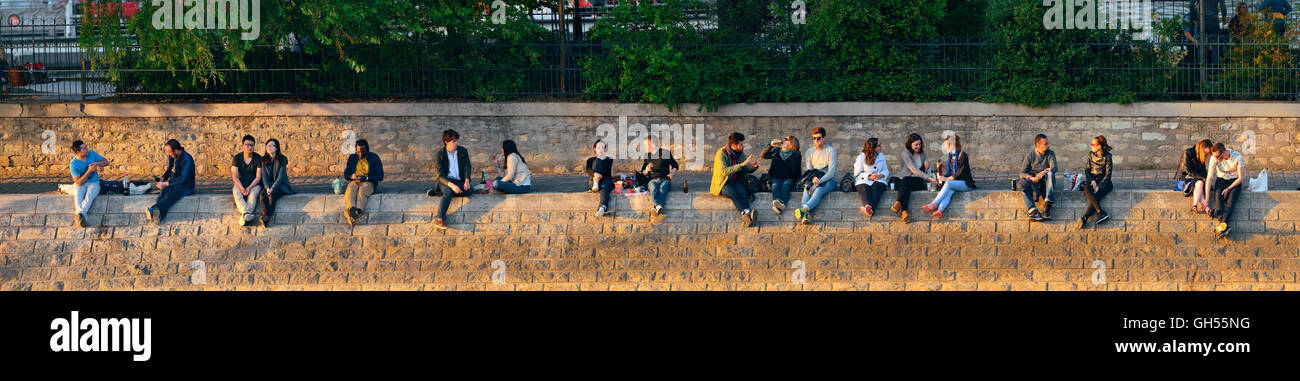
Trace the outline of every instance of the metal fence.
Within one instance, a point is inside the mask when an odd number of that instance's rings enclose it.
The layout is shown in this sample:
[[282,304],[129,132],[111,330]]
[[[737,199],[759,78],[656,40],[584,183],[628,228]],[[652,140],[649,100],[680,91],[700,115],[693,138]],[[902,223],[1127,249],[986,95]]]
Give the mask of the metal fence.
[[[77,26],[54,22],[38,25],[1,26],[6,92],[0,102],[30,102],[98,99],[107,97],[186,98],[232,97],[246,99],[286,97],[413,97],[447,99],[469,98],[490,100],[548,98],[618,99],[618,91],[595,91],[587,81],[591,73],[582,63],[608,54],[615,45],[586,42],[581,37],[615,2],[591,1],[592,6],[562,16],[549,10],[534,11],[529,17],[555,34],[554,43],[513,45],[455,45],[432,42],[349,47],[350,54],[357,57],[377,56],[375,52],[408,51],[403,58],[385,62],[369,60],[365,72],[342,70],[293,46],[261,46],[249,58],[249,69],[217,68],[220,80],[205,86],[175,86],[189,77],[161,69],[123,68],[114,82],[103,70],[91,70],[86,61],[89,55],[68,32]],[[1086,85],[1134,95],[1137,100],[1242,99],[1294,100],[1300,93],[1300,43],[1243,43],[1217,36],[1197,45],[1184,41],[1162,44],[1144,40],[1080,41],[1068,45],[1090,53],[1085,61],[1071,62],[1064,76]],[[971,37],[946,37],[894,43],[891,48],[915,53],[915,62],[901,67],[856,68],[852,71],[885,74],[903,71],[918,72],[926,89],[943,89],[927,100],[976,100],[1001,92],[991,81],[1017,69],[996,65],[1004,43]],[[761,43],[720,45],[685,45],[673,47],[689,57],[704,58],[717,49],[741,49],[763,58],[753,72],[779,81],[791,78],[837,78],[850,69],[793,63],[789,52],[810,48],[802,44]],[[1186,1],[1157,1],[1155,12],[1162,18],[1186,13]],[[1137,50],[1162,52],[1162,59],[1137,62],[1120,58]],[[1262,65],[1254,59],[1267,50],[1285,56],[1285,61]],[[467,66],[457,60],[440,60],[438,57],[480,57],[480,64]],[[1225,1],[1229,17],[1235,15],[1234,2]],[[520,49],[537,58],[519,61]],[[1300,12],[1293,12],[1287,19],[1300,24]],[[1204,46],[1207,55],[1201,60],[1197,48]],[[707,24],[705,13],[694,16]]]

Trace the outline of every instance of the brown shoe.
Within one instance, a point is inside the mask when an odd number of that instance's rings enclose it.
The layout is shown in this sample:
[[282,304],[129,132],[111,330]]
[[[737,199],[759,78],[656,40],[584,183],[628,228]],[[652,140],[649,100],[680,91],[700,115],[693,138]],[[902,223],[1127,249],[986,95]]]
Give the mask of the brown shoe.
[[345,213],[345,216],[349,225],[355,225],[356,221],[356,219],[355,208],[350,208],[352,209],[348,209]]
[[442,219],[435,219],[433,223],[435,228],[440,229],[438,230],[443,230],[447,229],[447,226]]
[[901,202],[897,201],[895,201],[892,205],[890,210],[897,215],[902,211],[901,204]]
[[905,224],[909,223],[910,221],[910,215],[908,211],[904,210],[900,212],[900,221]]

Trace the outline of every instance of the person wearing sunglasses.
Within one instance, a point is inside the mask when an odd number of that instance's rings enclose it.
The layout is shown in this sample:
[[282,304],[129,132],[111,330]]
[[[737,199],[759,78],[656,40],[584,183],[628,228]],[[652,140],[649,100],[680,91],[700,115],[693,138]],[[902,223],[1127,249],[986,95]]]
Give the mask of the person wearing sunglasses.
[[1083,229],[1091,217],[1095,214],[1096,218],[1094,226],[1105,222],[1111,217],[1100,207],[1100,201],[1114,189],[1111,180],[1113,164],[1112,157],[1110,153],[1112,147],[1108,145],[1105,135],[1098,135],[1091,140],[1089,153],[1085,160],[1085,176],[1087,182],[1082,186],[1089,205],[1084,214],[1080,219],[1079,228]]
[[827,141],[827,132],[823,127],[817,126],[811,132],[814,146],[808,149],[803,156],[804,162],[804,171],[818,170],[823,174],[819,177],[814,177],[809,187],[805,189],[802,201],[802,207],[796,210],[796,219],[803,224],[809,223],[811,219],[810,213],[818,206],[823,197],[836,189],[836,151]]
[[258,202],[262,188],[262,157],[255,152],[256,140],[250,135],[245,135],[242,139],[241,144],[242,152],[232,156],[231,171],[233,186],[232,191],[238,211],[242,214],[239,221],[239,225],[243,226],[255,220]]

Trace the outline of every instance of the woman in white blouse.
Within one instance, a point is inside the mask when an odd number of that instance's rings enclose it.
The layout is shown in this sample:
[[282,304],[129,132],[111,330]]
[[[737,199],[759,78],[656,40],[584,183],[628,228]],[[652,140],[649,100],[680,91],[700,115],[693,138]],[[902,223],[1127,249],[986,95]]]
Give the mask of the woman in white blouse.
[[1240,152],[1228,149],[1221,143],[1216,143],[1211,150],[1211,156],[1207,168],[1207,176],[1206,183],[1209,187],[1209,203],[1210,215],[1218,221],[1215,230],[1218,238],[1226,237],[1231,229],[1228,223],[1241,190],[1241,184],[1243,180],[1244,166],[1244,160]]
[[873,137],[868,139],[864,144],[862,151],[857,157],[854,164],[854,170],[855,188],[862,201],[861,212],[869,217],[874,215],[874,207],[888,189],[886,182],[889,172],[885,157],[881,151],[878,139]]

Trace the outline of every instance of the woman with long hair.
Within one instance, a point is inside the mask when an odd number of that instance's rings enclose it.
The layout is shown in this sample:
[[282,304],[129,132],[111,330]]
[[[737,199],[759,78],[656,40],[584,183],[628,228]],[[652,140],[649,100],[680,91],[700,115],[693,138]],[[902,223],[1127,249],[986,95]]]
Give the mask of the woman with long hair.
[[262,178],[263,192],[259,194],[263,204],[260,220],[263,227],[269,224],[274,213],[276,203],[281,196],[294,193],[287,172],[287,158],[283,153],[283,148],[277,139],[268,139],[265,145],[265,155],[261,156]]
[[885,181],[890,173],[884,155],[881,151],[878,139],[873,137],[868,139],[864,144],[861,152],[855,160],[854,169],[855,188],[861,200],[860,210],[869,218],[874,215],[874,208],[888,188]]
[[505,158],[505,162],[501,163],[494,154],[492,158],[500,176],[491,182],[491,190],[508,194],[519,194],[531,192],[531,173],[525,160],[519,152],[514,141],[507,139],[502,142],[501,154]]

